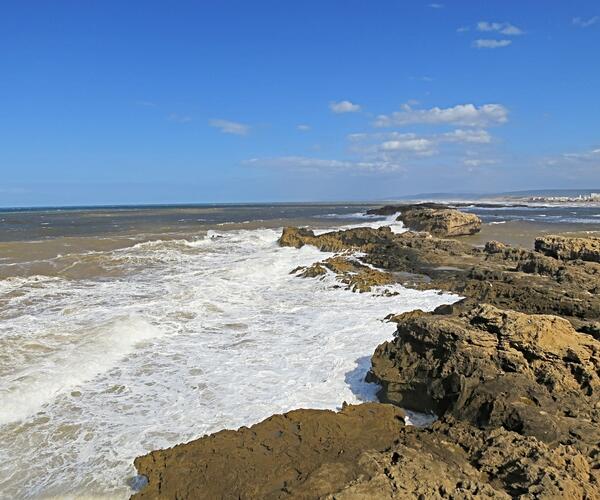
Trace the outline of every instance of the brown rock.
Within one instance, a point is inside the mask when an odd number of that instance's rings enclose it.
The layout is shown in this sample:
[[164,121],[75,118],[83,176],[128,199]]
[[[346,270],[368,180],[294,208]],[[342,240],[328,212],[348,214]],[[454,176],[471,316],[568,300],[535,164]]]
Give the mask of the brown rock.
[[546,236],[535,239],[535,250],[555,258],[563,260],[571,260],[580,259],[586,261],[596,262],[600,263],[600,238],[578,238],[558,236]]
[[432,410],[441,415],[450,414],[481,428],[506,428],[551,444],[570,443],[587,453],[598,448],[600,437],[600,342],[575,331],[569,322],[554,316],[528,315],[512,311],[503,311],[486,304],[469,309],[468,304],[451,308],[445,307],[436,313],[413,312],[393,318],[399,324],[394,340],[380,345],[373,356],[370,379],[381,384],[380,400],[420,411]]
[[281,415],[275,415],[249,428],[243,427],[236,431],[222,431],[170,449],[156,451],[135,460],[137,471],[148,478],[148,485],[132,498],[245,499],[267,499],[287,497],[304,498],[316,498],[337,491],[359,474],[359,456],[365,451],[382,451],[390,445],[404,426],[404,413],[398,407],[378,404],[366,404],[358,406],[346,406],[340,413],[318,410],[297,410]]
[[357,406],[347,406],[339,413],[320,410],[299,410],[271,417],[256,425],[236,431],[224,431],[166,450],[160,450],[136,459],[137,470],[149,478],[148,486],[132,498],[215,499],[278,499],[285,498],[346,500],[424,498],[499,499],[520,498],[595,498],[600,492],[595,474],[583,456],[572,447],[560,445],[553,448],[532,438],[502,429],[482,431],[450,418],[435,423],[430,430],[404,426],[401,410],[388,405],[370,403]]
[[450,237],[475,234],[480,231],[481,225],[481,220],[476,215],[462,212],[456,209],[443,204],[435,203],[418,203],[420,204],[388,205],[380,208],[368,210],[366,214],[373,215],[383,215],[387,216],[399,213],[398,220],[400,220],[410,229],[414,231],[425,231],[437,237]]
[[[600,264],[564,257],[573,253],[534,252],[490,241],[482,250],[454,240],[434,238],[412,232],[396,235],[389,228],[340,231],[319,235],[305,229],[285,228],[279,244],[298,247],[308,243],[323,250],[346,253],[294,271],[300,276],[318,278],[331,271],[349,288],[360,291],[404,277],[404,282],[419,288],[443,288],[471,297],[454,305],[440,307],[433,313],[415,311],[388,318],[398,324],[395,339],[376,348],[370,379],[383,385],[379,397],[387,402],[422,411],[435,410],[442,418],[427,430],[403,426],[403,411],[394,406],[374,403],[344,407],[342,411],[297,410],[236,431],[223,431],[168,450],[158,450],[135,460],[138,469],[150,482],[135,498],[317,498],[340,499],[401,498],[600,498],[600,342],[592,337],[600,335]],[[536,311],[563,315],[570,321],[551,315],[531,315]],[[365,252],[361,262],[346,252]]]
[[306,267],[297,268],[292,272],[301,277],[307,278],[322,277],[327,274],[328,270],[335,274],[338,281],[344,284],[346,288],[353,291],[362,292],[372,291],[373,287],[391,284],[396,281],[391,273],[384,272],[362,264],[356,259],[346,256],[337,255]]
[[417,231],[425,231],[437,237],[451,237],[474,234],[480,231],[481,227],[481,222],[480,218],[473,214],[465,213],[455,209],[414,208],[402,211],[398,219],[402,221],[409,229]]

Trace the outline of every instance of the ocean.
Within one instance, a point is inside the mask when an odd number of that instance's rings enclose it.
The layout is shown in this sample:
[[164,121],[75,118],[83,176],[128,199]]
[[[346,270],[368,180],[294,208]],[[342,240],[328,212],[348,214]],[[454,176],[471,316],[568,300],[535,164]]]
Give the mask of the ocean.
[[375,346],[392,336],[395,326],[382,320],[387,315],[417,308],[428,309],[456,300],[455,296],[392,287],[399,295],[386,296],[383,289],[363,294],[342,290],[331,276],[323,280],[295,278],[289,271],[329,256],[313,248],[280,248],[277,243],[283,225],[305,224],[320,230],[358,224],[374,226],[392,224],[397,232],[404,229],[390,218],[365,218],[363,206],[294,206],[164,207],[7,211],[0,213],[0,468],[0,491],[3,498],[72,497],[128,498],[135,483],[134,458],[156,448],[169,447],[218,430],[256,423],[270,415],[301,407],[337,409],[343,404],[375,399],[376,386],[363,382]]

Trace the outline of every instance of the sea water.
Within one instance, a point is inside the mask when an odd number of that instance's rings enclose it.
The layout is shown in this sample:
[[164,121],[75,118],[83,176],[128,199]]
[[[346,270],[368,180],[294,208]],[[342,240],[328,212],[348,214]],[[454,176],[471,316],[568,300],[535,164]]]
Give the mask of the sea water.
[[[0,283],[0,496],[8,498],[101,496],[111,498],[128,498],[135,473],[133,458],[155,449],[169,447],[221,429],[253,424],[272,414],[299,408],[339,409],[343,401],[354,403],[375,399],[377,386],[363,382],[375,347],[393,336],[394,325],[383,320],[386,315],[419,308],[426,310],[457,300],[457,296],[390,286],[398,294],[390,296],[381,288],[369,293],[354,293],[340,288],[332,275],[319,279],[301,279],[289,273],[294,267],[307,265],[332,255],[307,246],[300,249],[279,247],[280,228],[210,230],[183,238],[151,239],[116,248],[57,255],[53,261],[84,262],[92,271],[72,277],[68,272],[6,276]],[[366,219],[365,225],[393,224],[395,232],[403,229],[391,218]]]

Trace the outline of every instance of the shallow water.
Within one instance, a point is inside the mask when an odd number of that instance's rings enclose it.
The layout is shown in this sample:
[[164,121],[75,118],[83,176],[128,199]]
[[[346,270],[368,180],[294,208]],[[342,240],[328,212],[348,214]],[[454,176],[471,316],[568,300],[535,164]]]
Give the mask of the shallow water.
[[[154,449],[174,445],[213,431],[255,423],[271,414],[301,407],[336,409],[343,403],[374,399],[377,386],[363,382],[375,346],[392,336],[394,325],[381,321],[388,313],[430,308],[456,300],[454,296],[396,288],[398,295],[360,294],[339,289],[333,277],[322,280],[297,278],[288,273],[294,268],[328,257],[314,248],[281,248],[276,243],[281,228],[242,229],[215,225],[210,229],[178,238],[170,232],[169,238],[132,240],[125,244],[94,247],[91,243],[66,255],[42,258],[81,266],[103,270],[72,275],[63,271],[5,277],[0,282],[0,492],[7,498],[86,496],[125,498],[131,493],[134,457]],[[315,226],[352,224],[354,216],[342,220],[314,219]],[[373,226],[392,223],[391,218],[362,219],[363,223]],[[28,270],[29,260],[12,260]]]
[[571,206],[565,205],[533,205],[528,207],[516,206],[510,206],[490,208],[474,207],[464,207],[465,211],[478,215],[484,223],[503,223],[509,221],[521,221],[562,224],[579,224],[600,225],[600,205],[596,204],[594,205],[575,205]]

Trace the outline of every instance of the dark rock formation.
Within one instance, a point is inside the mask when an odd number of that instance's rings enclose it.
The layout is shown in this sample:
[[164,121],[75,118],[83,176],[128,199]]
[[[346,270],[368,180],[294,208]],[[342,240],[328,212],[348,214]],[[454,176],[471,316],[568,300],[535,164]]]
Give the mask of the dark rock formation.
[[456,306],[444,306],[436,313],[410,312],[392,318],[398,325],[394,340],[380,345],[372,358],[371,380],[382,384],[380,400],[418,411],[434,410],[439,415],[449,414],[482,428],[506,428],[551,444],[571,444],[587,452],[600,449],[600,342],[587,335],[576,332],[568,321],[555,316],[531,315],[502,310],[486,305],[472,307],[472,300]]
[[425,208],[436,209],[444,209],[448,208],[448,205],[444,204],[429,202],[422,202],[424,203],[412,204],[388,205],[378,208],[367,210],[366,215],[372,215],[387,216],[414,209],[421,209]]
[[571,260],[580,259],[586,261],[596,262],[600,263],[600,238],[582,238],[555,236],[548,236],[544,237],[536,238],[535,245],[536,250],[552,257],[563,260]]

